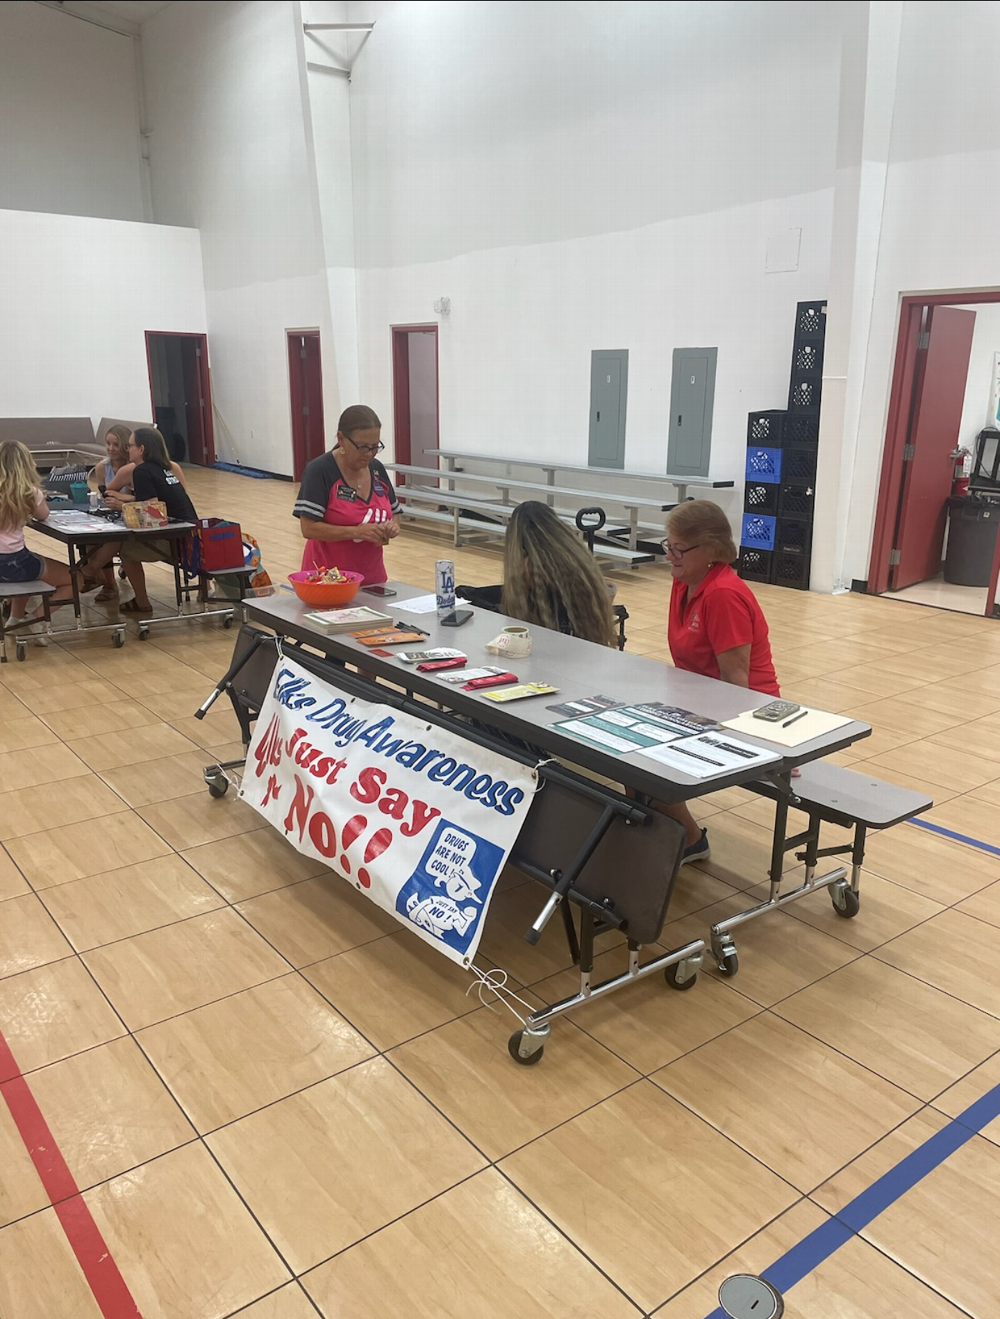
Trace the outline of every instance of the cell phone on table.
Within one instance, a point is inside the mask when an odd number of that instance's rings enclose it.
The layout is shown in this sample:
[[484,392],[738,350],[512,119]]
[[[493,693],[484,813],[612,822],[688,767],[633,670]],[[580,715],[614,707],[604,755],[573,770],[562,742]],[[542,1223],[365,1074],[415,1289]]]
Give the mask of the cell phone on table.
[[769,722],[778,722],[799,711],[802,707],[796,703],[787,701],[777,700],[752,711],[753,717]]
[[384,585],[378,584],[366,586],[361,587],[361,591],[370,595],[382,597],[392,597],[396,595],[396,591]]
[[473,616],[473,610],[455,610],[450,613],[439,618],[438,621],[441,626],[452,627],[457,627],[469,621]]

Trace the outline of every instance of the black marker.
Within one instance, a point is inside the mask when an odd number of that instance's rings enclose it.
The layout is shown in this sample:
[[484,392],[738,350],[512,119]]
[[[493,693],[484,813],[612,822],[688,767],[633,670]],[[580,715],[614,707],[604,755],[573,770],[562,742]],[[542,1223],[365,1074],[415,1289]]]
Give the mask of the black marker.
[[411,624],[397,621],[392,625],[397,629],[403,630],[412,633],[418,634],[425,637],[429,637],[430,633]]
[[793,724],[798,720],[806,716],[810,712],[807,710],[803,710],[796,714],[781,725],[782,728],[786,728]]

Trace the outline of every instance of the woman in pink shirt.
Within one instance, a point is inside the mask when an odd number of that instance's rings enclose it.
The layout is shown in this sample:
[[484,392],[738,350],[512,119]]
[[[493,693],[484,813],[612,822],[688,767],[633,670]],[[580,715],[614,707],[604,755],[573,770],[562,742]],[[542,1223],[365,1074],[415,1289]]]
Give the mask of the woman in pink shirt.
[[[59,604],[72,599],[70,572],[65,564],[37,555],[25,547],[24,526],[33,519],[44,521],[50,515],[47,503],[39,486],[40,478],[29,450],[18,441],[0,442],[0,583],[27,583],[39,581],[55,586],[58,590],[50,597],[50,604]],[[10,617],[15,622],[24,619],[29,595],[11,596]],[[44,610],[39,606],[32,618],[41,618]]]

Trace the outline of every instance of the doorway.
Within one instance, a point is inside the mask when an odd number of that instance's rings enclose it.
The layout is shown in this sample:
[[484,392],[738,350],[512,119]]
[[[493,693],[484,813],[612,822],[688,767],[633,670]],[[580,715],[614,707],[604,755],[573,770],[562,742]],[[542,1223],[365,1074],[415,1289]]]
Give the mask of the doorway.
[[[395,460],[399,464],[438,469],[440,463],[436,451],[440,442],[439,411],[438,330],[436,324],[391,327]],[[405,485],[405,474],[400,473],[397,480]]]
[[287,331],[287,342],[293,452],[293,474],[295,480],[300,480],[307,464],[326,451],[320,335],[318,329]]
[[707,477],[709,472],[718,348],[673,349],[670,415],[666,471],[673,475]]
[[915,295],[903,297],[869,572],[868,591],[895,600],[981,615],[993,615],[996,582],[1000,565],[1000,543],[987,534],[1000,518],[1000,504],[992,506],[973,488],[973,498],[949,504],[961,463],[955,453],[965,449],[974,455],[979,431],[996,421],[1000,340],[1000,290],[955,294]]
[[[968,503],[948,507],[955,479],[957,447],[975,452],[979,431],[996,422],[997,394],[1000,386],[1000,289],[967,293],[909,295],[901,300],[901,311],[868,579],[868,594],[965,613],[995,616],[996,582],[1000,575],[1000,540],[985,536],[993,519],[1000,521],[1000,503],[990,506],[988,491]],[[966,540],[975,536],[975,584],[966,584],[967,550],[949,538],[953,529]],[[948,545],[952,550],[943,569],[942,558]]]
[[147,331],[145,335],[151,397],[154,422],[163,435],[171,456],[176,461],[208,466],[215,462],[214,435],[207,342],[205,334]]

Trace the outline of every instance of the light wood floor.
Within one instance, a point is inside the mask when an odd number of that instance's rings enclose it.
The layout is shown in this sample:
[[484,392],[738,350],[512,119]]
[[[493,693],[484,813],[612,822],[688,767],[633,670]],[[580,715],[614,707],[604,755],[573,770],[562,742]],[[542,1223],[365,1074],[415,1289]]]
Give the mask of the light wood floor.
[[[841,921],[824,895],[739,931],[741,974],[731,983],[710,972],[683,996],[651,980],[560,1022],[540,1067],[517,1068],[505,1052],[512,1019],[477,1005],[462,974],[360,899],[331,872],[299,856],[236,799],[210,800],[200,779],[203,764],[237,752],[235,720],[221,708],[200,724],[191,715],[227,664],[234,634],[195,622],[113,650],[106,635],[67,640],[0,669],[0,1030],[144,1319],[353,1319],[458,1316],[469,1319],[705,1319],[723,1276],[764,1268],[1000,1080],[1000,856],[907,825],[871,842],[860,917]],[[833,598],[761,587],[784,695],[872,722],[875,735],[839,758],[934,796],[932,822],[1000,847],[1000,627],[980,618],[851,595]],[[1000,1213],[1000,1122],[993,1122],[787,1294],[789,1319],[996,1319],[1000,1309],[995,1257]],[[100,1313],[6,1104],[0,1102],[0,1315],[5,1319],[87,1319]],[[771,805],[740,790],[702,800],[714,860],[683,872],[664,942],[699,934],[764,880]],[[190,482],[200,512],[233,516],[258,538],[275,582],[300,563],[291,485],[194,471]],[[572,983],[556,931],[533,950],[521,939],[539,892],[514,875],[495,900],[482,951],[543,1001]],[[629,649],[666,662],[667,574],[648,569],[616,577],[630,614]],[[388,552],[390,574],[431,587],[434,558],[451,552],[444,537],[408,529]],[[497,551],[457,551],[459,577],[478,584],[498,580]]]

